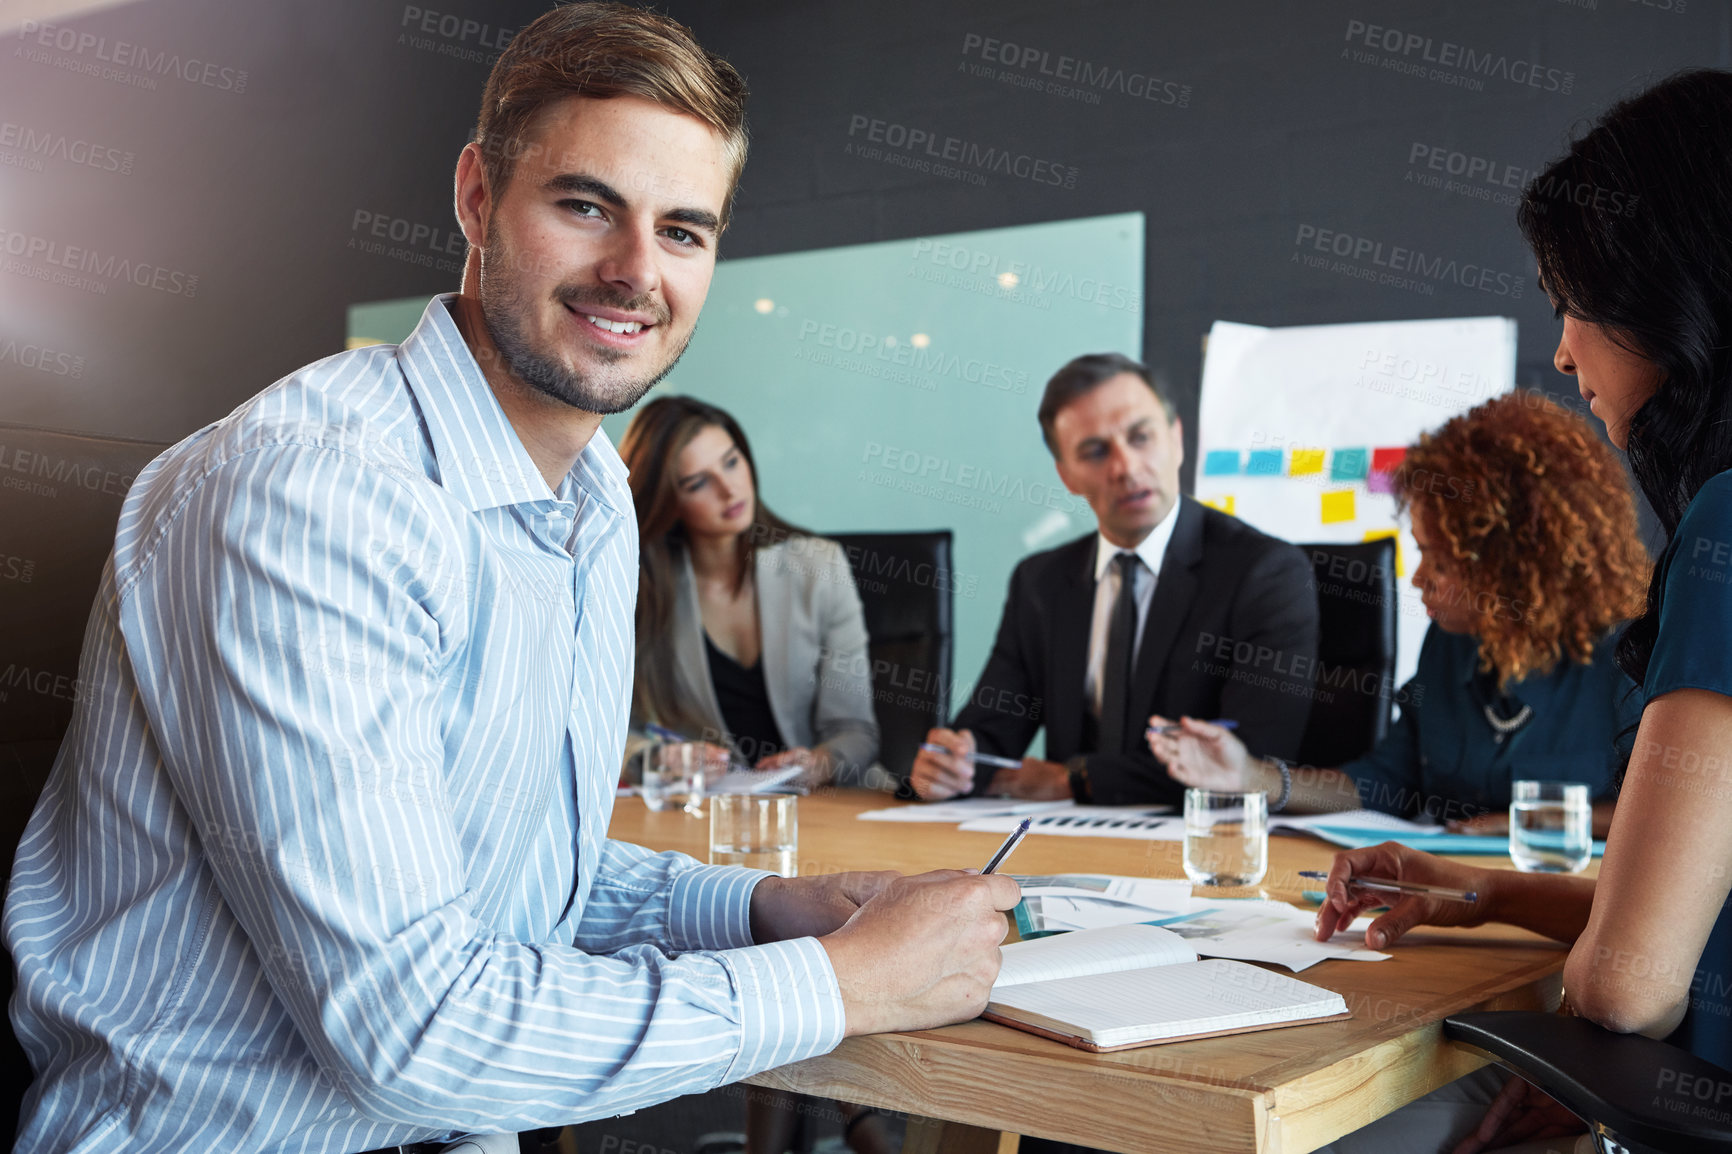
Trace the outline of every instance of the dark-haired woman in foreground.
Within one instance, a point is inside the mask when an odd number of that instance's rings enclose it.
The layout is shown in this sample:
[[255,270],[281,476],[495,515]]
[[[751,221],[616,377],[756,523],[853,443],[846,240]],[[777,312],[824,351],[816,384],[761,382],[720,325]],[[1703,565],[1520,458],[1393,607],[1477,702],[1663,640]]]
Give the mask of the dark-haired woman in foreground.
[[[1649,585],[1646,612],[1626,629],[1618,647],[1619,663],[1641,689],[1645,705],[1598,880],[1473,869],[1389,844],[1337,856],[1316,928],[1326,938],[1375,902],[1348,893],[1347,876],[1375,874],[1477,889],[1482,896],[1472,907],[1405,897],[1366,930],[1369,946],[1387,946],[1416,924],[1514,923],[1573,945],[1563,975],[1569,1009],[1613,1030],[1668,1038],[1704,1058],[1732,1068],[1732,758],[1732,73],[1699,70],[1682,73],[1617,106],[1526,189],[1518,218],[1564,326],[1554,363],[1571,376],[1614,444],[1627,450],[1632,471],[1670,538]],[[1582,1132],[1583,1124],[1515,1078],[1460,1150],[1496,1149],[1511,1142]]]

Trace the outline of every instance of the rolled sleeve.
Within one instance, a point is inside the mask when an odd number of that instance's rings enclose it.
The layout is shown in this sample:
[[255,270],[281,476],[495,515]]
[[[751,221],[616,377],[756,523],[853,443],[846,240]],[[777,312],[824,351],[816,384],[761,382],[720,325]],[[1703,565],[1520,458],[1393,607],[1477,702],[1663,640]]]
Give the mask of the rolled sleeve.
[[736,1056],[724,1079],[730,1082],[795,1061],[829,1052],[842,1040],[845,1032],[845,1014],[840,990],[826,951],[816,939],[807,937],[716,954],[734,978],[738,1000],[740,1037]]

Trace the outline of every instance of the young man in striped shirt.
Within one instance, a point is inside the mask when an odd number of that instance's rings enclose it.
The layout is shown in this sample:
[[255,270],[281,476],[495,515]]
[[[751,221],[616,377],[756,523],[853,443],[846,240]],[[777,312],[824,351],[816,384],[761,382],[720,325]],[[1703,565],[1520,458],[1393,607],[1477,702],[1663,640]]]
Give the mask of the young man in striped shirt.
[[630,695],[637,543],[630,493],[600,416],[629,407],[672,366],[694,330],[745,151],[740,77],[665,17],[620,5],[558,7],[523,30],[497,64],[456,176],[456,212],[471,246],[461,293],[434,299],[408,341],[339,354],[289,376],[157,459],[129,492],[86,637],[79,711],[19,851],[3,927],[21,979],[13,1019],[36,1068],[17,1150],[43,1152],[219,1150],[337,1154],[614,1115],[829,1050],[847,1033],[928,1027],[973,1016],[983,1008],[1016,886],[1005,878],[874,873],[788,880],[651,852],[605,838]]

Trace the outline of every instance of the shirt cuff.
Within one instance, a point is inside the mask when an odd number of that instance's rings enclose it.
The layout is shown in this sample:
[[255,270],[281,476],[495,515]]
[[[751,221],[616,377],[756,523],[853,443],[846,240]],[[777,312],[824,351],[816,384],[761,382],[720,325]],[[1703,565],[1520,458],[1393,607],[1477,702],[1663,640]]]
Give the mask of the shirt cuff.
[[727,952],[716,955],[733,977],[740,1010],[740,1046],[724,1080],[731,1083],[762,1071],[829,1052],[845,1037],[845,1011],[839,987],[826,951],[816,938],[807,937]]
[[728,950],[755,945],[750,928],[750,905],[753,891],[762,880],[776,875],[764,871],[732,866],[700,865],[683,870],[674,880],[669,897],[668,944],[676,952],[699,950]]

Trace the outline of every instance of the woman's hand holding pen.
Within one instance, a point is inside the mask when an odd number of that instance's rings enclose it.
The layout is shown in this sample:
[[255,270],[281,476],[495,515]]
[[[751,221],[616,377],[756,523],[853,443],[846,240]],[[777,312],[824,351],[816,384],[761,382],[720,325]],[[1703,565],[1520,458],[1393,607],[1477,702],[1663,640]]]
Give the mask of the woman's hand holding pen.
[[[1157,715],[1149,717],[1146,738],[1151,753],[1166,766],[1170,777],[1188,787],[1212,790],[1245,792],[1263,787],[1251,780],[1251,760],[1243,743],[1228,728],[1192,718],[1185,718],[1176,723]],[[1179,732],[1163,732],[1175,726]]]
[[[1476,926],[1490,919],[1496,871],[1463,866],[1391,841],[1380,845],[1337,853],[1328,876],[1325,900],[1317,915],[1316,938],[1326,940],[1367,910],[1388,904],[1391,908],[1368,926],[1364,943],[1373,950],[1387,947],[1416,925]],[[1478,894],[1476,901],[1466,902],[1419,895],[1398,895],[1348,886],[1351,877],[1372,877],[1473,891]]]

